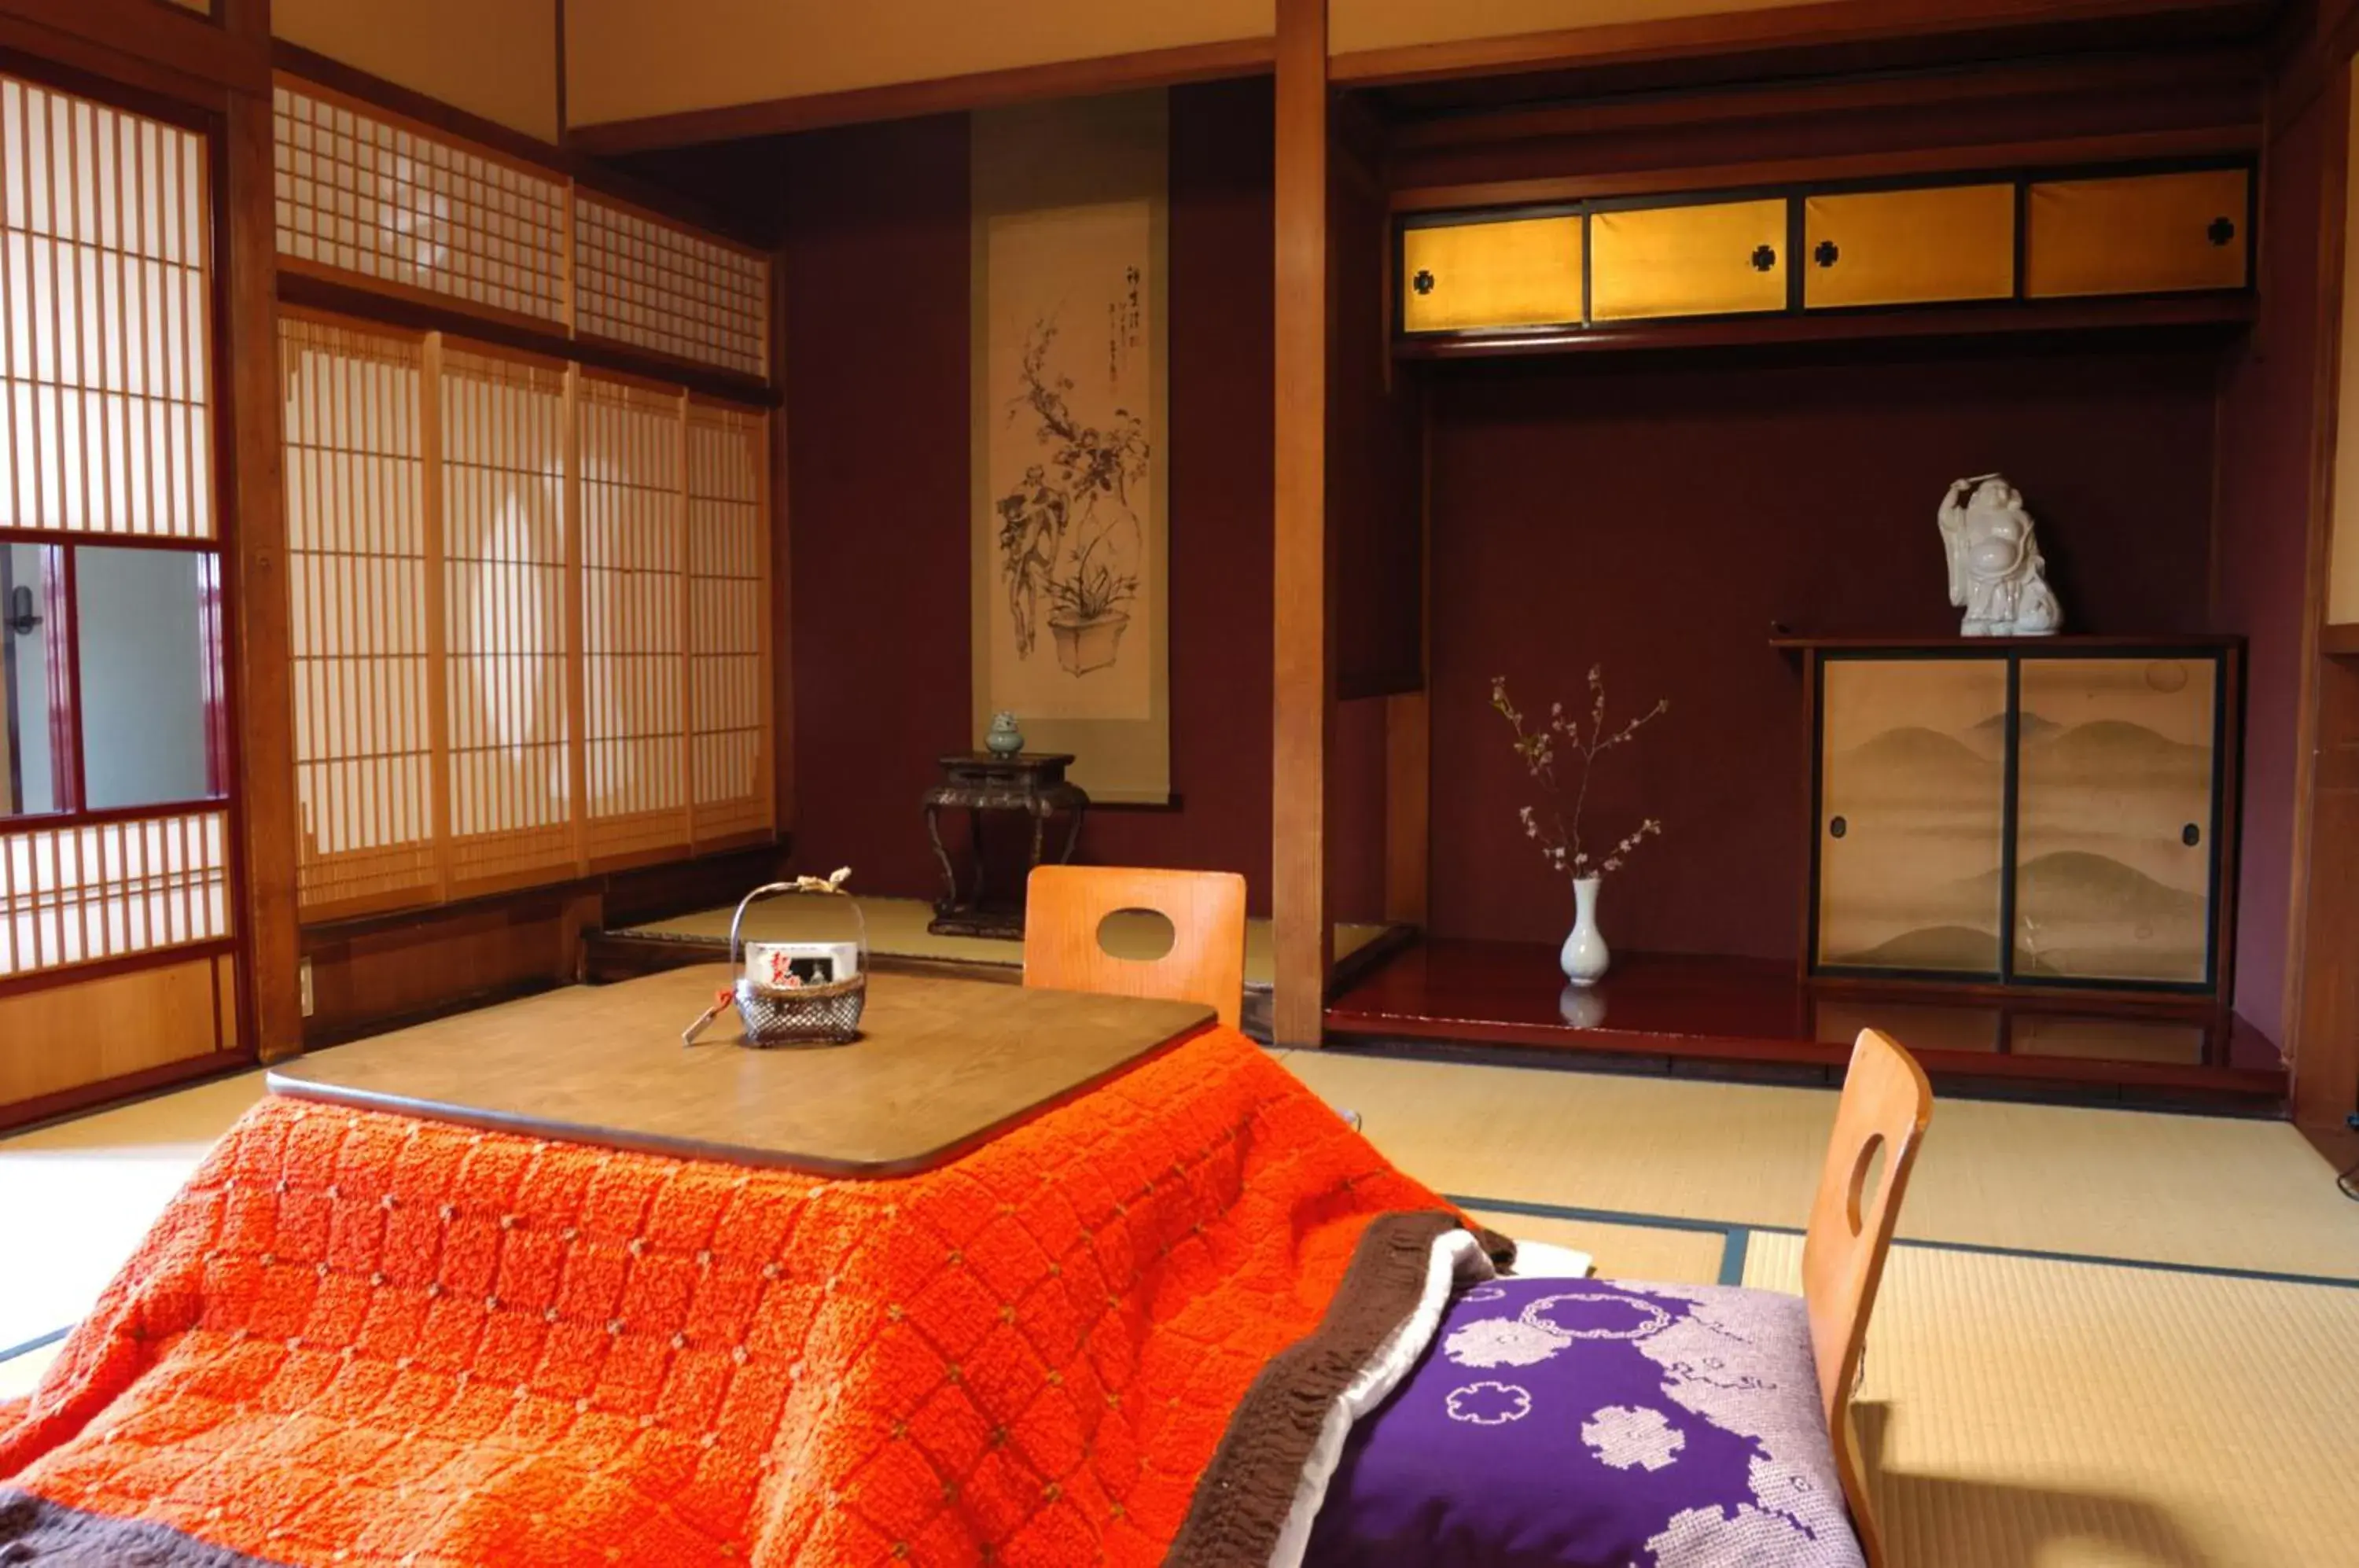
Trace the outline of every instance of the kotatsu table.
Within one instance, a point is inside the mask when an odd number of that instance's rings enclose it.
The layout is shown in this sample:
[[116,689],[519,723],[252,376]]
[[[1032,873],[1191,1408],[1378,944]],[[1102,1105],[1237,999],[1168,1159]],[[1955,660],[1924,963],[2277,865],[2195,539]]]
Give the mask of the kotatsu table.
[[728,965],[708,964],[603,988],[580,987],[300,1058],[270,1073],[270,1087],[286,1094],[597,1145],[837,1175],[889,1176],[928,1169],[1212,1024],[1208,1006],[929,977],[873,976],[858,1042],[738,1050],[732,1010],[695,1046],[680,1048],[678,1035],[732,979]]
[[[990,1002],[899,975],[875,978],[869,1041],[790,1053],[677,1042],[719,977],[678,974],[537,998],[306,1059],[212,1150],[26,1403],[0,1408],[0,1553],[197,1565],[592,1564],[1238,1563],[1269,1560],[1315,1454],[1318,1410],[1440,1300],[1438,1279],[1483,1266],[1460,1217],[1382,1158],[1243,1035],[1157,1007],[984,985]],[[836,1073],[839,1107],[875,1096],[860,1145],[785,1090],[794,1073],[809,1091]],[[887,1029],[935,1062],[935,1094],[892,1064]],[[854,1160],[923,1166],[901,1176],[844,1177]],[[1068,1008],[1014,1028],[989,1007]]]

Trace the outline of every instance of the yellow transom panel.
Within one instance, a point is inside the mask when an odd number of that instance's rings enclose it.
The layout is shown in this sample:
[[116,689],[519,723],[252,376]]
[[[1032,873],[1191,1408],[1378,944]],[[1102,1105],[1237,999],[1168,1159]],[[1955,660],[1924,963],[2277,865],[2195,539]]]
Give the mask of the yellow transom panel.
[[2027,193],[2026,293],[2029,298],[2236,289],[2245,284],[2250,249],[2248,172],[2233,169],[2034,183]]
[[1576,324],[1582,321],[1583,239],[1579,215],[1552,216],[1414,226],[1402,231],[1402,325],[1409,333]]
[[2014,290],[2015,187],[1995,184],[1810,196],[1805,200],[1804,303],[1810,308],[1904,304],[2007,298]]
[[1781,310],[1788,299],[1787,200],[1773,198],[1604,211],[1591,215],[1591,316],[1597,321]]

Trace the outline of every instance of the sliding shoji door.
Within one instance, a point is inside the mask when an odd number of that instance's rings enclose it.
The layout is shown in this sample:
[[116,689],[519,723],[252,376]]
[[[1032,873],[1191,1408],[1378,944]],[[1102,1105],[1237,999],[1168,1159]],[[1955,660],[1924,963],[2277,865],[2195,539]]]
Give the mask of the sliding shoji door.
[[425,487],[424,351],[420,339],[290,315],[281,318],[295,729],[299,819],[299,900],[307,918],[399,907],[437,897],[440,884],[434,803],[438,691],[428,623],[431,569]]
[[608,866],[684,854],[690,844],[686,682],[688,595],[683,396],[601,376],[582,376],[579,387],[586,793],[586,849],[592,866]]
[[769,538],[766,525],[767,420],[750,410],[691,399],[687,411],[690,675],[693,837],[699,848],[766,836],[776,824],[769,741],[771,694]]
[[40,1114],[96,1084],[202,1070],[241,1040],[233,884],[235,765],[221,659],[224,624],[214,466],[212,212],[207,139],[201,131],[15,76],[0,75],[0,546],[12,588],[25,589],[24,629],[0,628],[0,709],[13,775],[0,820],[0,1122]]
[[561,879],[576,871],[582,855],[573,803],[582,794],[572,738],[578,732],[578,574],[566,495],[571,398],[566,368],[560,363],[451,345],[444,350],[440,382],[440,540],[443,556],[441,616],[446,665],[451,892],[455,896]]

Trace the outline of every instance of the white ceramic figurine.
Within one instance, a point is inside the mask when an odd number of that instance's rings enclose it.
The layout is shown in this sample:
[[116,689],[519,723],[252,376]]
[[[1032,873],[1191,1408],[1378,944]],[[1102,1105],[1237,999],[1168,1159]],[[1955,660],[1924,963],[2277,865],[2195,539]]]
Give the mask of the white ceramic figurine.
[[1962,636],[2043,636],[2056,633],[2061,626],[2061,607],[2044,577],[2045,563],[2035,539],[2034,525],[2018,492],[1996,474],[1958,480],[1951,485],[1938,515],[1948,560],[1950,603],[1963,609]]

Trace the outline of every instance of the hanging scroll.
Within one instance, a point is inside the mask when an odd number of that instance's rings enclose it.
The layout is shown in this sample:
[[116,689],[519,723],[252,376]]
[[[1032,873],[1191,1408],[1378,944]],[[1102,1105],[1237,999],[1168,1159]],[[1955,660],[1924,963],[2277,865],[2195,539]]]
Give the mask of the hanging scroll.
[[1165,402],[1166,103],[1160,92],[978,113],[973,133],[973,738],[979,744],[995,711],[1015,712],[1033,750],[1075,754],[1071,776],[1101,800],[1162,803],[1169,796]]

